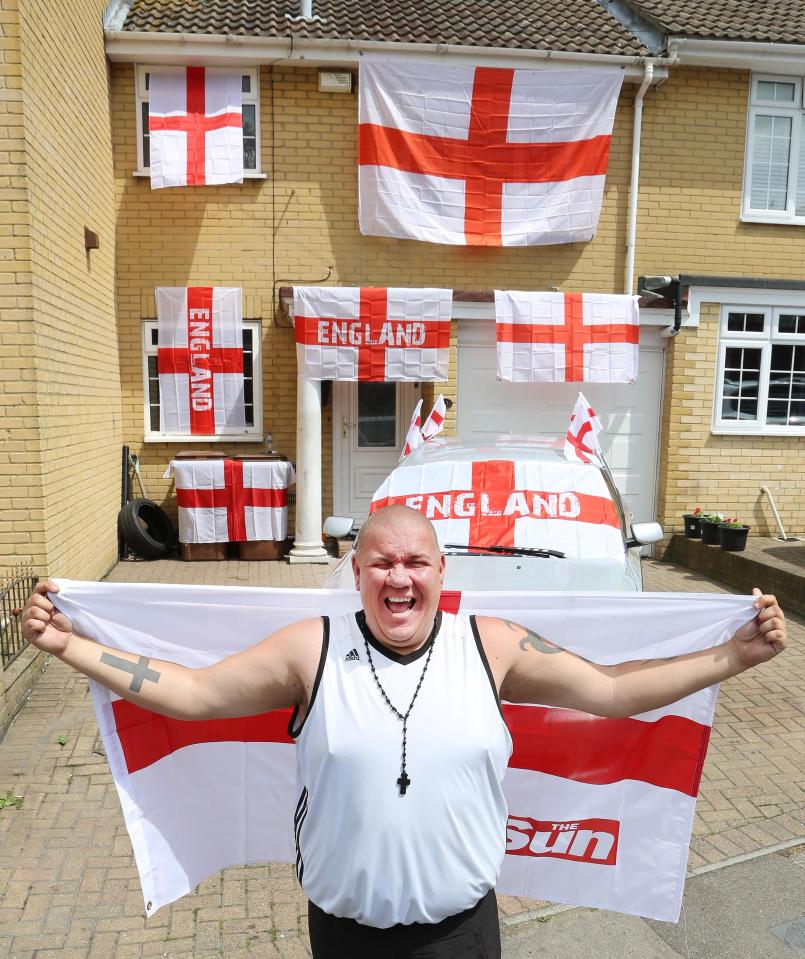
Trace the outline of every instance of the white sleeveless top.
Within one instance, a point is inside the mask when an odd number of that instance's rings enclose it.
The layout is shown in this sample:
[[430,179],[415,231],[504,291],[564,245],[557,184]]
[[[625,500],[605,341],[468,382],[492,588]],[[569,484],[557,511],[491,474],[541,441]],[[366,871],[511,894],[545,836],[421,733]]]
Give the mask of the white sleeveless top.
[[[473,618],[438,613],[432,636],[420,650],[401,657],[374,641],[361,613],[324,621],[324,646],[308,714],[300,729],[289,728],[297,740],[299,795],[295,818],[298,878],[307,896],[325,912],[379,928],[411,922],[433,923],[475,905],[497,881],[505,850],[507,809],[501,785],[512,745]],[[406,766],[410,784],[400,796],[402,722],[394,715],[378,689],[367,658],[367,643],[380,682],[399,713],[406,714],[433,642],[433,653],[408,721]]]

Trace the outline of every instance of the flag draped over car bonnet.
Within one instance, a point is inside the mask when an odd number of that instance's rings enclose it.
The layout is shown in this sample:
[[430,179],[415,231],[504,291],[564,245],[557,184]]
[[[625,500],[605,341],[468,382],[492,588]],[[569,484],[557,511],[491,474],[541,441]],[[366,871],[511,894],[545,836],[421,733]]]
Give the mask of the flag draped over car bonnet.
[[[601,908],[675,921],[679,912],[696,798],[717,694],[714,686],[668,707],[628,719],[602,719],[572,710],[507,704],[502,707],[515,744],[504,784],[509,807],[505,860],[498,888],[502,892]],[[294,860],[295,748],[286,732],[289,709],[241,719],[185,722],[162,717],[124,701],[92,682],[95,709],[134,850],[148,915],[192,890],[205,877],[226,866],[270,860]],[[358,593],[346,591],[62,582],[56,601],[80,632],[116,648],[200,668],[259,641],[267,634],[301,618],[349,613],[359,607]],[[600,664],[671,656],[718,645],[753,615],[752,598],[715,594],[616,594],[475,592],[442,594],[447,611],[505,617]]]

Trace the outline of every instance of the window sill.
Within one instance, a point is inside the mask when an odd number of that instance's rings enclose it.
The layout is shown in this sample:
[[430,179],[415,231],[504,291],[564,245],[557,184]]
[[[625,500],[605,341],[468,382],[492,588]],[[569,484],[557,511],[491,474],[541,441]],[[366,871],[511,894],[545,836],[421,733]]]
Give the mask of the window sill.
[[713,427],[710,434],[719,436],[764,437],[794,437],[805,436],[805,427],[788,427],[770,428],[742,429],[738,428],[730,429],[722,427]]
[[[243,177],[244,180],[266,180],[268,175],[265,173],[254,171],[244,172]],[[150,171],[146,170],[134,170],[131,175],[135,178],[150,178]],[[232,184],[215,184],[212,186],[228,186]]]
[[745,214],[741,214],[740,221],[746,223],[755,223],[771,225],[801,226],[805,226],[805,217],[799,217],[793,218],[789,217],[785,218],[772,214],[753,213]]
[[145,443],[179,443],[196,444],[243,443],[260,443],[265,441],[262,433],[210,435],[165,434],[145,433],[143,439]]

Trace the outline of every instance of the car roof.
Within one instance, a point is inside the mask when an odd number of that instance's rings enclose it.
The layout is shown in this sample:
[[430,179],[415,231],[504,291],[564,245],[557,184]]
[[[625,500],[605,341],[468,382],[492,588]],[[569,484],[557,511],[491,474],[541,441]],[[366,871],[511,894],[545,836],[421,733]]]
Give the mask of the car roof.
[[[496,437],[482,443],[465,441],[456,436],[447,437],[439,436],[426,441],[401,462],[402,466],[421,466],[441,462],[473,462],[500,459],[510,460],[515,462],[568,463],[564,455],[564,436],[527,436],[506,435]],[[589,468],[597,470],[597,465],[591,463]],[[585,465],[575,462],[573,468]]]

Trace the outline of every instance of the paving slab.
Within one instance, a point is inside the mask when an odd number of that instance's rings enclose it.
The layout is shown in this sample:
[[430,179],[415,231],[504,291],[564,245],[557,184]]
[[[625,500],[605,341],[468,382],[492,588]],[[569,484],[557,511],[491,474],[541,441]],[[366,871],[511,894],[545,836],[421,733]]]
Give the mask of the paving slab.
[[[0,746],[0,796],[20,797],[21,803],[0,810],[0,959],[111,957],[300,957],[310,955],[305,929],[306,904],[288,864],[270,864],[229,869],[207,880],[192,894],[146,920],[131,848],[97,731],[86,681],[56,660],[51,660]],[[692,870],[805,837],[805,624],[792,617],[793,649],[772,663],[723,685],[702,782],[689,864]],[[552,959],[569,956],[665,959],[670,955],[698,956],[684,951],[670,933],[638,920],[592,910],[573,910],[540,923],[536,918],[549,904],[501,896],[500,907],[507,949],[532,948],[534,932],[568,929],[567,941],[557,941]],[[172,582],[220,585],[318,587],[330,567],[251,562],[189,563],[170,561],[118,563],[107,578],[115,582]],[[726,591],[726,587],[688,570],[665,563],[645,561],[646,589],[701,592]],[[741,903],[752,902],[750,879],[734,901],[735,930],[749,937],[759,922]],[[710,909],[731,909],[730,902],[711,897],[701,911],[701,942],[705,942]],[[770,918],[776,927],[795,922],[805,911],[794,908]],[[712,955],[739,959],[778,954],[733,951]],[[718,880],[689,879],[688,893]],[[795,959],[792,947],[770,933],[769,939]],[[511,959],[536,953],[507,951]],[[769,882],[791,880],[769,873]],[[687,907],[689,944],[692,907]],[[561,952],[573,946],[585,951]]]

